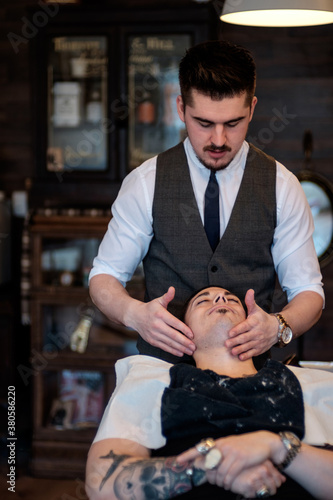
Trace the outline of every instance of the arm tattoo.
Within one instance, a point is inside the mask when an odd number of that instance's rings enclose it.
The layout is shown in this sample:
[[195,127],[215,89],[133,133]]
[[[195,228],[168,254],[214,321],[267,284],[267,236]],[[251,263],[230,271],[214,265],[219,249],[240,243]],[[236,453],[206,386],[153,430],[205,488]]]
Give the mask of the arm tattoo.
[[[175,462],[173,457],[138,459],[129,463],[126,465],[122,464],[124,460],[135,457],[124,455],[115,455],[111,449],[108,455],[100,457],[102,459],[111,459],[111,464],[100,485],[100,491],[111,474],[114,478],[114,492],[116,497],[120,500],[134,499],[155,500],[163,500],[171,498],[191,490],[192,486],[191,480],[186,474],[189,463],[180,465]],[[198,485],[204,482],[205,478],[205,471],[194,467],[192,481],[194,485]]]
[[104,456],[99,457],[102,459],[107,459],[109,458],[113,460],[113,461],[102,481],[99,489],[101,490],[103,486],[107,480],[113,473],[121,463],[122,462],[127,458],[128,458],[128,455],[118,455],[114,454],[112,450],[110,450],[109,454]]

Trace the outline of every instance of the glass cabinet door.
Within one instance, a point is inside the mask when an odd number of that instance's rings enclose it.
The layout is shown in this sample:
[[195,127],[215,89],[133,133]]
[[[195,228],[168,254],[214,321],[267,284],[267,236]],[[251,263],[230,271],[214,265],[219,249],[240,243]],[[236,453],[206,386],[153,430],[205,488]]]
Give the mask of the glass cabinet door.
[[107,65],[108,61],[107,46],[107,36],[59,36],[51,38],[48,57],[47,148],[46,169],[51,172],[74,171],[105,171],[108,166],[106,122],[107,124]]
[[191,45],[191,36],[186,34],[150,34],[129,36],[128,80],[129,90],[129,100],[131,104],[129,108],[129,133],[128,144],[129,170],[133,169],[149,158],[177,144],[184,138],[185,126],[178,116],[176,104],[176,98],[179,94],[178,73],[178,68],[180,60]]

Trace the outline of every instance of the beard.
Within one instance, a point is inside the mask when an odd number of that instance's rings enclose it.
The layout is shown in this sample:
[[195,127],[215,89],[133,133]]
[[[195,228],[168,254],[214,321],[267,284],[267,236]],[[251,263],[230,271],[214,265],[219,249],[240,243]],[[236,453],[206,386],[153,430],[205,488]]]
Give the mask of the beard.
[[[234,158],[233,156],[230,161],[223,165],[221,165],[217,167],[214,166],[214,160],[207,162],[202,158],[197,155],[196,155],[201,164],[207,169],[217,171],[222,170],[228,167],[233,160]],[[207,146],[206,145],[203,149],[204,153],[205,151],[222,152],[231,152],[231,148],[228,146],[223,146],[219,147],[212,144],[213,145]]]

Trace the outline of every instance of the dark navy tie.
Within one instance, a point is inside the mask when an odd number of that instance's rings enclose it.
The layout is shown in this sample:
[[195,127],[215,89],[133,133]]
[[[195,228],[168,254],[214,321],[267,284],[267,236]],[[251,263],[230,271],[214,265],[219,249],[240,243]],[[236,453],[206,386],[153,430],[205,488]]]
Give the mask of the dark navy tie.
[[205,230],[210,244],[213,251],[215,251],[220,239],[220,230],[219,207],[219,188],[216,177],[215,173],[212,169],[209,180],[205,193],[204,221]]

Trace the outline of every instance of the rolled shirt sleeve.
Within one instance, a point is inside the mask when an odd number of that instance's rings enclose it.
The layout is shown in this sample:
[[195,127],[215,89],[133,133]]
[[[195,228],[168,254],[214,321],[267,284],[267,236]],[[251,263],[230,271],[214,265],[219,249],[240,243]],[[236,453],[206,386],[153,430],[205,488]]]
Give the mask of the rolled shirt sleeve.
[[140,167],[132,171],[124,180],[118,195],[112,207],[112,217],[109,223],[108,228],[100,245],[98,253],[93,262],[93,266],[88,279],[99,274],[108,274],[114,276],[124,287],[130,279],[147,252],[153,235],[152,222],[152,207],[154,191],[156,166],[156,157],[146,162]]
[[313,241],[313,235],[314,225],[311,211],[304,192],[296,176],[278,163],[277,176],[277,222],[272,249],[272,253],[278,277],[282,288],[287,294],[289,302],[298,294],[304,291],[313,291],[320,294],[324,301],[324,296],[321,272]]

